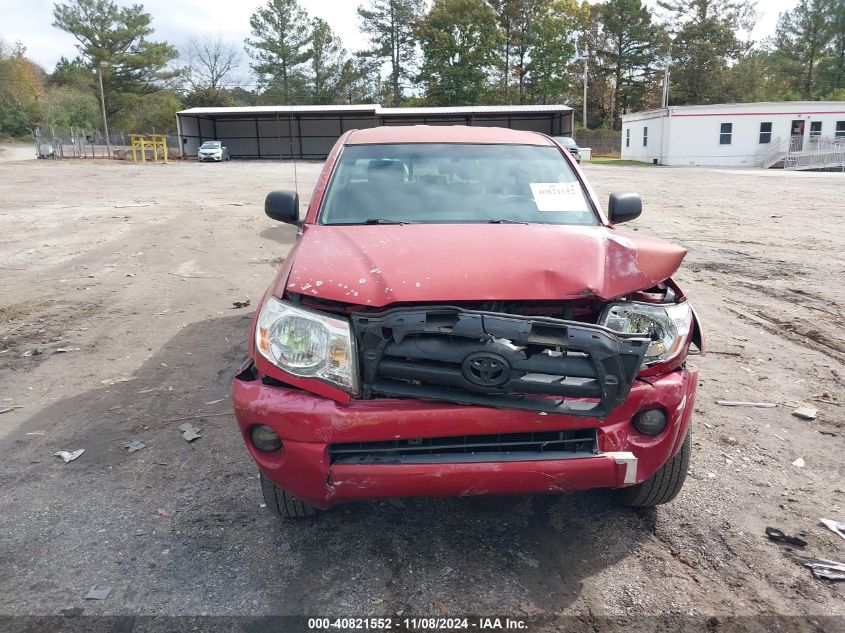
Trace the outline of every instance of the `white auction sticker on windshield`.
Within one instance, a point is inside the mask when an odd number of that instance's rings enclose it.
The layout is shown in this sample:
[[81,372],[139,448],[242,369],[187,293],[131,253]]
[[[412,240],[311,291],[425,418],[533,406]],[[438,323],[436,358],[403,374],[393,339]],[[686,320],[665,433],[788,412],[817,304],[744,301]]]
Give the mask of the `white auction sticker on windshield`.
[[573,182],[567,183],[530,183],[532,194],[538,210],[542,212],[582,212],[588,210],[584,196],[577,183]]

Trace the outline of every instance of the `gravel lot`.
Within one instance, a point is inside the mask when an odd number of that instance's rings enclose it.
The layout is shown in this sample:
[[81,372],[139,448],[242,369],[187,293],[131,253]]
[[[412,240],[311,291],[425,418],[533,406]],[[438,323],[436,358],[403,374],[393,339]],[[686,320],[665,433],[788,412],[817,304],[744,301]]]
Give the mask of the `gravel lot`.
[[[602,199],[613,189],[641,192],[646,212],[629,228],[684,244],[690,254],[677,278],[704,320],[710,354],[691,360],[701,368],[690,479],[675,503],[645,512],[620,507],[604,492],[511,498],[414,499],[394,504],[362,503],[341,507],[308,524],[282,524],[263,508],[254,467],[238,435],[227,397],[231,377],[244,357],[251,308],[231,309],[233,300],[258,300],[295,239],[295,230],[266,219],[261,206],[266,191],[293,186],[293,167],[271,162],[151,165],[33,160],[0,163],[0,408],[21,407],[0,416],[0,615],[389,615],[494,614],[528,618],[539,631],[568,624],[596,631],[653,628],[638,616],[663,615],[666,626],[702,625],[711,630],[762,630],[758,616],[839,616],[779,619],[780,630],[843,630],[845,584],[814,579],[788,546],[767,541],[763,533],[770,524],[807,539],[806,555],[845,560],[845,541],[818,524],[819,516],[845,520],[845,414],[844,175],[642,167],[586,166],[585,171]],[[179,438],[178,418],[199,414],[203,437],[190,445]],[[310,192],[321,165],[299,164],[299,191]],[[769,401],[778,407],[761,409],[718,407],[716,399]],[[790,414],[801,403],[819,409],[816,421],[800,420]],[[103,601],[83,599],[91,586],[110,586],[111,594]],[[83,456],[67,466],[51,454],[81,448]],[[122,443],[138,439],[147,448],[129,455]]]

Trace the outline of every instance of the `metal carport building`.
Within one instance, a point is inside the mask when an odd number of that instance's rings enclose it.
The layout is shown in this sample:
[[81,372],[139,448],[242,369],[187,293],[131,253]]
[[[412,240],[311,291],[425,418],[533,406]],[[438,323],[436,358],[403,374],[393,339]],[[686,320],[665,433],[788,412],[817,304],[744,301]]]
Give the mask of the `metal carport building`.
[[340,135],[349,130],[389,125],[462,125],[495,126],[540,132],[554,136],[571,135],[573,116],[572,108],[562,105],[445,107],[441,108],[384,108],[375,104],[361,105],[219,107],[188,109],[177,113],[177,131],[182,153],[193,157],[203,141],[223,140],[233,158],[298,159],[324,159]]

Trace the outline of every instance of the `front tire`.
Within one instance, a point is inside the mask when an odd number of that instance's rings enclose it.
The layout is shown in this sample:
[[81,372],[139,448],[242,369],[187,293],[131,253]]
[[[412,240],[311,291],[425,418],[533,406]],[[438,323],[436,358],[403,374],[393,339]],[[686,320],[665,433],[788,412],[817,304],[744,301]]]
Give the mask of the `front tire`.
[[260,473],[260,478],[262,493],[267,507],[274,515],[287,519],[300,519],[312,516],[316,514],[317,509],[311,505],[298,499],[283,489],[278,487],[262,473]]
[[649,507],[667,503],[674,499],[680,491],[686,478],[689,465],[691,450],[691,430],[688,430],[683,445],[676,455],[665,464],[650,478],[640,484],[621,489],[619,493],[621,502],[627,505],[637,507]]

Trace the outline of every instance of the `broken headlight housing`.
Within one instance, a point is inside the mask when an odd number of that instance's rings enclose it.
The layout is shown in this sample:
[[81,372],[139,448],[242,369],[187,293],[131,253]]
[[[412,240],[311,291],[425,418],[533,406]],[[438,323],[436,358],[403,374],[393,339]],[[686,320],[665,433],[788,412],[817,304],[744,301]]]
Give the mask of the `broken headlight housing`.
[[256,324],[255,342],[257,351],[271,363],[289,374],[299,377],[320,379],[350,393],[358,393],[358,376],[354,342],[348,321],[297,307],[271,296],[263,305]]
[[693,313],[688,303],[686,301],[675,304],[657,304],[637,302],[616,302],[608,304],[604,311],[599,324],[619,332],[646,334],[651,340],[642,363],[643,367],[672,361],[682,354],[686,348],[692,331]]

